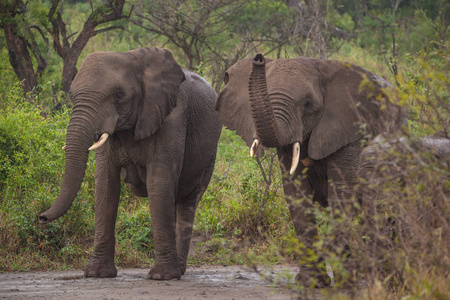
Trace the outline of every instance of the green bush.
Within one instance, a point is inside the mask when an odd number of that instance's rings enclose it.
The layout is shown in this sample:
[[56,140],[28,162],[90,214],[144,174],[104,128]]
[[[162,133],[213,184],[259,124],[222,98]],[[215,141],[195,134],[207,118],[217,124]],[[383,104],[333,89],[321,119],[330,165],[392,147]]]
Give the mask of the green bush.
[[122,214],[119,214],[116,227],[117,237],[117,243],[126,243],[144,253],[148,255],[154,254],[153,247],[152,231],[150,214],[147,201],[140,201],[141,203],[137,210],[133,209],[133,212],[126,213],[124,210]]
[[[215,170],[209,186],[203,197],[196,215],[195,230],[205,235],[222,236],[239,231],[239,235],[252,236],[267,232],[271,235],[278,231],[286,230],[285,224],[289,224],[289,214],[284,198],[280,196],[281,188],[281,177],[276,159],[271,176],[274,178],[267,195],[265,195],[265,187],[257,161],[249,157],[249,149],[241,139],[235,133],[228,130],[223,130],[219,142]],[[268,171],[270,163],[269,154],[262,159],[262,166]]]
[[[64,108],[52,115],[44,116],[39,107],[36,107],[23,100],[21,88],[17,84],[9,93],[0,111],[0,204],[1,217],[0,222],[1,252],[11,256],[32,251],[37,251],[42,254],[54,256],[58,256],[59,251],[75,240],[83,241],[85,233],[91,231],[93,227],[89,219],[89,213],[92,209],[92,196],[85,189],[78,196],[67,217],[45,225],[40,225],[37,221],[37,215],[49,207],[54,201],[58,193],[64,170],[64,152],[61,148],[64,144],[65,130],[67,126],[70,112]],[[89,165],[88,172],[93,170],[93,162],[91,158]],[[92,187],[93,178],[86,177],[92,181],[83,185]],[[9,268],[9,266],[0,266],[0,269]]]

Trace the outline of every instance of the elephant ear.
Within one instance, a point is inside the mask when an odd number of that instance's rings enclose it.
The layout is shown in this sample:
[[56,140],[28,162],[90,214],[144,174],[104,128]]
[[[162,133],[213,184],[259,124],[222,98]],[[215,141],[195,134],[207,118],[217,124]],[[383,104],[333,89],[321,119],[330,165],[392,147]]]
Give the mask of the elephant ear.
[[176,62],[170,51],[159,48],[142,48],[132,51],[137,51],[142,60],[144,68],[142,78],[143,93],[140,104],[135,129],[135,138],[138,140],[146,138],[155,133],[161,126],[165,118],[177,104],[177,97],[180,85],[185,79],[183,70]]
[[[225,81],[225,85],[219,94],[215,107],[219,114],[222,124],[230,130],[235,131],[246,143],[249,148],[257,136],[254,121],[252,116],[249,98],[248,84],[252,66],[252,58],[246,58],[236,63],[226,71],[224,81]],[[264,147],[260,146],[255,154],[258,156],[262,156]],[[266,62],[270,62],[270,59],[266,59]]]
[[309,140],[308,153],[310,157],[316,160],[325,158],[346,145],[358,140],[367,135],[374,136],[389,129],[385,126],[392,120],[399,110],[392,109],[382,88],[392,87],[386,80],[360,67],[346,63],[335,61],[318,61],[319,69],[322,76],[323,98],[323,111],[322,115],[313,129]]

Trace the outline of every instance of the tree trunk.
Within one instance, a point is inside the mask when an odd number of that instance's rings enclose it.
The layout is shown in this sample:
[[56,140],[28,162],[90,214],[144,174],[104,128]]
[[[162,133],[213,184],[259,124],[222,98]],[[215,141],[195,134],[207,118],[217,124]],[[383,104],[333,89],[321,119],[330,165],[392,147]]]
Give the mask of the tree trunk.
[[[25,93],[32,92],[34,88],[37,84],[37,76],[34,70],[33,65],[30,54],[28,50],[26,41],[21,37],[15,34],[18,30],[17,24],[13,21],[3,25],[5,36],[7,42],[9,59],[12,66],[17,77],[22,83],[23,88]],[[30,103],[32,100],[32,96],[29,99]]]
[[53,38],[53,46],[58,55],[63,59],[64,64],[62,78],[62,88],[64,92],[68,93],[70,89],[71,84],[77,73],[76,64],[81,53],[87,44],[90,38],[100,33],[121,28],[120,26],[112,26],[97,30],[94,29],[100,25],[127,17],[122,14],[125,0],[116,0],[109,5],[105,5],[104,10],[100,9],[93,10],[84,24],[83,29],[71,45],[68,39],[73,35],[68,35],[66,25],[62,17],[62,9],[61,0],[51,0],[52,5],[48,14],[48,18],[53,26],[49,31]]
[[[69,54],[64,60],[64,64],[62,76],[62,88],[65,93],[68,93],[70,89],[71,84],[77,73],[76,63],[80,54],[78,52],[78,55]],[[72,52],[71,50],[70,53]]]
[[323,60],[327,59],[326,45],[325,40],[322,33],[322,27],[324,23],[324,20],[320,12],[320,3],[317,3],[317,0],[304,0],[308,8],[308,13],[312,21],[311,34],[312,39],[314,42],[319,59]]

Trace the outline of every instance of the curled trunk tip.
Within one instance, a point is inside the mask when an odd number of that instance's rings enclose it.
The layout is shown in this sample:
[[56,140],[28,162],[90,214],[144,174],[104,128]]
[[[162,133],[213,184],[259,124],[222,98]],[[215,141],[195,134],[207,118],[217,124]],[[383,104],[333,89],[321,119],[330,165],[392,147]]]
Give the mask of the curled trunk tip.
[[265,65],[265,61],[264,57],[261,53],[257,53],[255,57],[253,59],[253,64],[258,65]]
[[55,219],[53,218],[49,218],[46,213],[43,213],[38,216],[38,220],[40,224],[45,224],[50,222]]

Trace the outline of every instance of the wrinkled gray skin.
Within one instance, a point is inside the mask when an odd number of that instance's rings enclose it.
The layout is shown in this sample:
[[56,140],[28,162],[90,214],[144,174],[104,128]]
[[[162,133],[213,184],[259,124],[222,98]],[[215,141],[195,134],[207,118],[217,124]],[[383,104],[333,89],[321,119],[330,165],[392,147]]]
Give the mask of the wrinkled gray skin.
[[120,175],[138,196],[149,198],[155,249],[155,264],[148,274],[149,279],[165,279],[180,278],[185,271],[195,211],[198,203],[208,184],[213,171],[217,143],[222,128],[214,105],[217,95],[211,86],[201,77],[180,67],[168,50],[154,48],[141,48],[124,53],[112,52],[96,52],[87,56],[71,86],[74,107],[67,131],[65,175],[59,195],[52,207],[39,216],[40,223],[47,223],[63,215],[71,205],[80,187],[85,171],[90,146],[104,133],[109,133],[110,137],[96,152],[95,195],[95,236],[93,253],[85,271],[85,277],[116,277],[117,270],[114,264],[115,244],[115,226],[120,190]]
[[[384,79],[357,66],[336,61],[323,61],[307,58],[269,60],[259,54],[254,58],[241,60],[226,71],[224,80],[226,85],[220,92],[216,106],[222,122],[228,129],[236,131],[250,147],[255,138],[259,138],[265,147],[276,147],[282,171],[284,191],[296,232],[300,240],[308,246],[317,236],[315,216],[306,210],[314,204],[310,201],[298,201],[306,196],[324,206],[330,205],[334,208],[342,204],[351,193],[351,187],[355,184],[361,146],[361,140],[365,135],[374,136],[385,131],[392,131],[397,128],[396,123],[404,122],[403,115],[398,107],[386,103],[387,109],[380,110],[381,100],[388,98],[381,89],[391,86]],[[293,175],[289,175],[294,142],[299,142],[301,151],[300,159],[311,158],[313,162],[306,171],[306,176],[302,176],[305,167],[301,162]],[[365,89],[360,92],[360,86],[363,76],[369,79]],[[360,129],[361,123],[365,125],[365,132]],[[261,154],[261,146],[256,154]],[[329,180],[335,184],[330,186]]]

